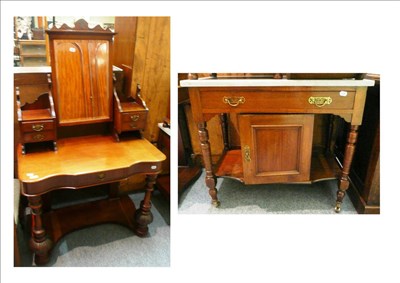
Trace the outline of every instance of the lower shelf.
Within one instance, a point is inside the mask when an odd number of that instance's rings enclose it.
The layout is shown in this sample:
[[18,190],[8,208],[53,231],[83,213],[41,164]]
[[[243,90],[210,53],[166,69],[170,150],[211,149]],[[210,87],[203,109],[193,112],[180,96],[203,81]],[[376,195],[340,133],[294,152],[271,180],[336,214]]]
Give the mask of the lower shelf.
[[122,225],[134,230],[135,226],[134,220],[135,206],[129,196],[123,196],[119,198],[105,199],[81,204],[53,210],[47,213],[43,214],[43,222],[49,237],[55,243],[61,239],[65,235],[79,229],[95,225],[106,223],[114,223]]
[[[311,164],[310,179],[307,183],[311,183],[324,180],[337,179],[340,175],[341,170],[333,154],[325,154],[322,149],[313,149]],[[221,158],[219,162],[215,171],[215,175],[218,177],[224,177],[236,179],[242,182],[244,182],[243,168],[242,163],[242,154],[240,149],[234,149],[226,152]]]

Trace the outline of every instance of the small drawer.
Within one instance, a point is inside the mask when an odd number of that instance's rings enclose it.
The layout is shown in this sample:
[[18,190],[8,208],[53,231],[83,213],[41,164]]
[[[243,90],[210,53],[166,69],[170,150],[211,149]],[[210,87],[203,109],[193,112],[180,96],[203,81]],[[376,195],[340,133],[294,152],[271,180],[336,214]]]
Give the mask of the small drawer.
[[123,171],[124,170],[111,170],[113,171],[108,171],[93,173],[76,176],[76,180],[75,181],[74,186],[79,187],[96,185],[102,183],[107,183],[115,181],[117,181],[124,178]]
[[37,133],[54,130],[54,121],[50,120],[46,120],[42,121],[38,121],[26,122],[22,122],[21,128],[24,133],[32,132],[33,133]]
[[123,113],[122,116],[122,131],[126,131],[133,130],[142,129],[145,127],[146,123],[147,116],[147,112],[131,112],[129,113]]
[[36,132],[24,133],[23,136],[23,143],[30,143],[48,141],[55,140],[56,138],[55,132],[53,131],[39,131],[41,132]]

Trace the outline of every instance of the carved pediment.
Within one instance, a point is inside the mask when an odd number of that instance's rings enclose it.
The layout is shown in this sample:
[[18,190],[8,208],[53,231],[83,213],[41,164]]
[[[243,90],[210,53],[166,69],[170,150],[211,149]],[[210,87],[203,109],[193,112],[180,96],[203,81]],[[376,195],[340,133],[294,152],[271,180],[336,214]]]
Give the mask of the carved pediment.
[[105,33],[116,34],[113,32],[108,28],[104,28],[99,25],[94,26],[96,27],[90,28],[88,23],[85,19],[80,19],[75,22],[73,27],[71,27],[65,23],[60,27],[59,28],[54,25],[50,30],[46,30],[47,33],[52,34],[50,33],[65,32],[78,33],[83,32],[88,33],[86,32],[95,33]]

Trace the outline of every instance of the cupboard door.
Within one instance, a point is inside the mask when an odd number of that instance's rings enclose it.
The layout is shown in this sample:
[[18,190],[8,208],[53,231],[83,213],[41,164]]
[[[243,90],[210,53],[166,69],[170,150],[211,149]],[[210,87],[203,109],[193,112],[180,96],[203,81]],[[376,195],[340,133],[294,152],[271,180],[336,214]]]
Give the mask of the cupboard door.
[[312,146],[314,115],[267,115],[245,114],[239,116],[239,125],[241,136],[241,145],[243,162],[244,180],[246,184],[276,183],[281,182],[298,182],[309,181],[310,177],[310,170]]
[[87,55],[87,46],[86,41],[55,40],[54,43],[54,62],[56,78],[55,81],[57,88],[57,93],[54,95],[57,102],[57,116],[60,124],[72,123],[90,118],[91,115],[90,110],[89,95],[88,95],[90,83],[87,70],[88,60]]
[[61,40],[54,40],[54,61],[56,80],[56,92],[57,116],[60,125],[68,125],[88,123],[107,121],[111,120],[111,112],[112,98],[111,94],[112,82],[109,59],[109,42],[106,40]]
[[98,119],[109,119],[111,114],[112,96],[110,91],[111,87],[110,82],[112,81],[109,62],[109,42],[106,40],[92,40],[88,42],[88,48],[90,64],[89,65],[91,77],[91,97],[92,117]]

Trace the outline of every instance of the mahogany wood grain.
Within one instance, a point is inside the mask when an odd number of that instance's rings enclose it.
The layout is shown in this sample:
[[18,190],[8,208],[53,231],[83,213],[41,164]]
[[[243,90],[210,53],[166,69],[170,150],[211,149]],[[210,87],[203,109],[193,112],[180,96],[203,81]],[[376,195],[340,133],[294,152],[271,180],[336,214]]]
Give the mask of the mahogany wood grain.
[[[310,176],[311,153],[314,119],[313,115],[240,115],[239,120],[239,128],[241,133],[244,180],[248,184],[258,184],[267,183],[308,181]],[[247,159],[245,149],[247,146],[249,155]]]
[[[199,137],[203,159],[206,170],[206,184],[209,190],[213,203],[217,202],[216,180],[212,166],[212,153],[206,126],[208,121],[224,112],[233,116],[237,115],[239,123],[238,135],[240,140],[242,158],[232,158],[236,155],[229,151],[222,157],[222,161],[216,169],[217,175],[223,175],[243,180],[247,183],[268,183],[267,180],[256,181],[248,176],[263,175],[263,171],[274,171],[278,174],[269,182],[309,182],[338,177],[342,180],[339,186],[337,202],[340,206],[344,193],[348,186],[348,173],[354,152],[357,134],[356,130],[362,121],[366,90],[365,86],[356,86],[336,87],[331,84],[324,86],[219,86],[208,86],[202,83],[198,86],[188,83],[189,93],[193,116],[193,122],[198,125]],[[332,164],[333,158],[329,155],[333,133],[326,140],[313,138],[313,121],[305,122],[306,134],[294,126],[300,124],[293,121],[286,126],[282,125],[275,127],[274,131],[264,131],[256,132],[248,130],[252,127],[268,127],[268,122],[253,121],[240,125],[244,113],[254,117],[265,112],[275,117],[296,114],[304,115],[292,115],[298,117],[315,116],[303,114],[333,114],[341,117],[347,122],[351,123],[353,129],[348,139],[343,169],[340,178],[337,173],[337,167]],[[328,154],[325,158],[320,153],[311,159],[311,149],[313,144],[327,144]],[[328,97],[332,100],[330,104],[316,105],[309,102],[309,97]],[[302,171],[304,175],[297,180],[282,176],[286,173]],[[245,159],[252,160],[248,164],[256,163],[258,167],[254,166],[247,169]],[[317,124],[318,128],[330,122],[321,120]],[[198,79],[197,74],[191,74],[188,79]],[[273,150],[273,155],[266,154],[266,150]],[[223,127],[227,124],[224,117],[222,121]],[[225,133],[224,144],[228,140]],[[244,169],[242,177],[240,168]],[[209,80],[219,79],[214,77]],[[327,132],[333,132],[328,128]]]
[[202,123],[198,123],[198,133],[202,151],[203,155],[203,160],[205,168],[206,174],[205,180],[206,184],[209,189],[209,193],[212,199],[212,204],[215,206],[219,206],[219,201],[218,201],[216,185],[217,183],[217,179],[213,172],[211,157],[210,145],[209,140],[206,121]]
[[[86,136],[60,139],[58,152],[36,148],[36,151],[25,155],[18,153],[18,172],[21,183],[21,194],[28,196],[29,205],[32,210],[32,236],[30,242],[30,246],[35,255],[35,263],[40,264],[46,263],[49,258],[49,254],[54,242],[67,233],[85,226],[111,221],[133,228],[138,235],[145,236],[148,230],[147,226],[152,222],[150,199],[156,177],[161,170],[161,164],[166,156],[145,139],[138,138],[119,142],[115,142],[112,136]],[[115,188],[111,190],[113,198],[109,201],[83,205],[75,208],[63,209],[46,215],[43,223],[42,210],[42,194],[62,188],[76,189],[105,184],[118,182],[138,173],[147,174],[146,194],[139,210],[135,212],[131,205],[127,203],[127,199],[121,199],[116,198]],[[137,222],[137,226],[133,226],[133,218]],[[80,217],[76,215],[86,215],[86,217]],[[49,228],[51,233],[46,233]],[[73,220],[68,220],[70,216]]]
[[236,149],[234,150],[230,150],[225,153],[221,158],[221,160],[216,170],[216,176],[221,177],[225,177],[225,176],[234,178],[239,180],[243,182],[244,177],[243,170],[242,154],[240,149]]
[[340,212],[342,202],[347,190],[349,187],[349,177],[351,165],[353,158],[355,150],[357,140],[358,132],[358,126],[352,125],[348,134],[347,142],[344,155],[343,166],[341,176],[339,180],[339,188],[337,194],[337,199],[335,208],[336,212]]
[[52,71],[52,77],[54,82],[53,89],[53,93],[55,101],[58,125],[63,126],[90,123],[112,121],[112,56],[113,52],[112,43],[114,33],[108,29],[104,29],[99,26],[92,28],[88,28],[88,23],[83,20],[79,20],[75,24],[74,28],[69,27],[65,24],[59,28],[54,27],[50,30],[45,30],[49,37]]
[[133,66],[134,53],[136,40],[136,34],[138,17],[115,17],[115,21],[114,25],[116,34],[114,42],[114,55],[113,57],[114,65],[120,67],[124,64],[128,66]]
[[134,215],[136,210],[134,203],[130,200],[129,196],[123,196],[119,198],[105,199],[77,205],[69,206],[53,210],[43,214],[43,225],[46,229],[48,236],[55,243],[59,241],[65,235],[79,229],[96,225],[107,223],[113,223],[125,226],[133,231],[135,228]]
[[[206,114],[211,113],[221,113],[225,112],[238,113],[246,112],[259,113],[300,113],[331,113],[333,109],[338,113],[352,113],[355,97],[356,88],[346,87],[340,88],[328,87],[324,88],[316,87],[242,87],[235,90],[231,88],[226,88],[222,87],[216,88],[208,87],[210,88],[198,88],[199,94],[199,103],[201,106],[201,112]],[[310,104],[308,100],[311,96],[318,97],[332,97],[332,103],[320,108]],[[246,100],[237,106],[233,107],[223,101],[223,97],[242,97]],[[347,91],[347,96],[340,96],[340,91]],[[261,95],[264,94],[268,93],[268,95]]]
[[[322,181],[329,180],[338,179],[341,173],[341,169],[337,163],[333,154],[327,154],[323,148],[318,148],[313,150],[311,160],[311,165],[310,176],[309,180],[296,182],[291,181],[290,183],[302,183],[307,184]],[[242,154],[240,149],[234,149],[228,151],[221,157],[220,162],[215,169],[215,175],[218,177],[227,177],[232,178],[244,183],[243,164],[242,158]]]
[[18,154],[18,176],[22,183],[22,193],[27,196],[32,195],[38,195],[61,187],[66,188],[78,188],[85,187],[97,184],[115,182],[138,173],[158,173],[161,169],[161,162],[165,159],[165,155],[156,148],[148,141],[144,139],[136,139],[128,140],[118,143],[113,140],[112,136],[88,136],[72,138],[60,139],[58,145],[60,150],[56,153],[51,151],[45,151],[32,152],[28,155]]

